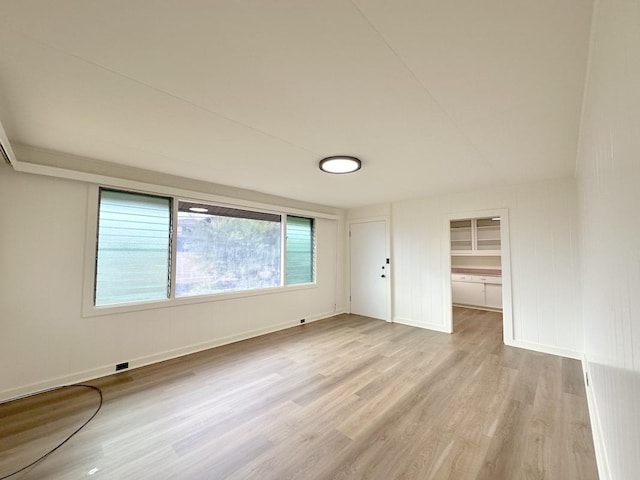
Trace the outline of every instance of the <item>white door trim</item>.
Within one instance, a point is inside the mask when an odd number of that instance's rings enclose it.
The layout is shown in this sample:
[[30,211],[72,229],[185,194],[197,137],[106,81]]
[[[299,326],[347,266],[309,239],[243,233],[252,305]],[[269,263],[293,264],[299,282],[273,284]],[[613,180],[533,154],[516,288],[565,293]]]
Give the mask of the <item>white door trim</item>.
[[445,317],[444,322],[446,331],[450,333],[453,331],[451,286],[451,256],[450,221],[455,220],[490,217],[501,217],[501,227],[500,231],[501,239],[502,274],[503,304],[503,340],[506,345],[514,345],[514,331],[511,280],[511,273],[509,212],[507,208],[501,208],[445,214],[442,226],[443,230],[442,259],[444,268],[443,283],[443,309]]
[[351,273],[350,269],[351,261],[351,243],[350,239],[351,225],[353,224],[385,221],[386,247],[385,257],[390,259],[390,264],[388,265],[386,274],[388,278],[387,287],[387,310],[385,321],[392,322],[392,314],[393,310],[392,305],[393,260],[390,255],[391,249],[391,237],[390,216],[377,216],[354,219],[347,220],[347,229],[346,233],[348,246],[347,250],[346,269],[348,289],[347,295],[348,299],[348,310],[351,314]]

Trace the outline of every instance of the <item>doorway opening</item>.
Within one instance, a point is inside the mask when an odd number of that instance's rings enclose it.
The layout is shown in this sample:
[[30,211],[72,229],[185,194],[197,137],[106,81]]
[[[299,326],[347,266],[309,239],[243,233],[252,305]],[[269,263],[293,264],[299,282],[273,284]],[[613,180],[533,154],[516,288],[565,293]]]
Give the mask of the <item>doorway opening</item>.
[[446,224],[448,242],[446,250],[447,278],[448,303],[444,310],[450,314],[449,331],[454,332],[479,326],[473,322],[501,322],[503,342],[511,345],[513,337],[510,285],[510,272],[508,224],[508,211],[503,210],[475,212],[448,216]]

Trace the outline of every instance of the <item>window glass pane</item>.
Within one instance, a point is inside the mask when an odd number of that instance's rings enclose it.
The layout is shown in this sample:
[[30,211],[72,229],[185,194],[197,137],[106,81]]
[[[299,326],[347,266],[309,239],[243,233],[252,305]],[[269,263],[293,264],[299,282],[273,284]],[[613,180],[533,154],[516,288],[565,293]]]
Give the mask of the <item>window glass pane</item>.
[[314,246],[315,242],[314,229],[314,223],[313,219],[293,216],[287,216],[286,239],[286,284],[289,285],[305,283],[310,283],[314,281]]
[[110,190],[100,190],[95,290],[95,306],[101,306],[144,301],[167,299],[169,294],[170,226],[171,200],[167,198]]
[[281,262],[281,215],[248,211],[225,207],[180,202],[178,214],[176,274],[176,296],[188,296],[281,286],[280,266]]

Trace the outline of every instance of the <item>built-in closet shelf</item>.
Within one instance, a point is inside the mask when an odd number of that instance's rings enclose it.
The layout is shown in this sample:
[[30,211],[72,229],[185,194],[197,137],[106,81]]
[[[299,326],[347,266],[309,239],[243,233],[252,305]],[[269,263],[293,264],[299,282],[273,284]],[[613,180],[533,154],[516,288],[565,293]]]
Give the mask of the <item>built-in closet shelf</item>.
[[470,275],[491,276],[501,276],[503,272],[499,269],[489,268],[479,268],[457,267],[452,267],[451,271],[453,275],[454,274],[466,274]]
[[500,227],[500,220],[491,218],[477,218],[479,219],[457,220],[450,221],[451,254],[463,256],[476,255],[484,255],[493,256],[500,255],[501,246]]
[[501,256],[501,250],[483,250],[479,251],[475,250],[457,250],[451,249],[451,256]]

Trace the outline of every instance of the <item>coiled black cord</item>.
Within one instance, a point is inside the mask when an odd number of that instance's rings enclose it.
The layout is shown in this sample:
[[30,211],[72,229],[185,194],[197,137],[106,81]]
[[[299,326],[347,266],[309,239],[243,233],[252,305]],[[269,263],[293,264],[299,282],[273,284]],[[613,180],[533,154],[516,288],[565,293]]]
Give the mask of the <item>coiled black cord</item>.
[[79,432],[95,417],[102,407],[103,401],[103,395],[101,389],[92,385],[80,384],[71,385],[55,388],[48,391],[56,391],[64,389],[80,387],[95,390],[99,395],[99,404],[97,408],[90,418],[86,421],[59,444],[55,447],[29,464],[13,472],[1,477],[0,480],[4,480],[26,470],[42,461],[54,452],[60,448]]

